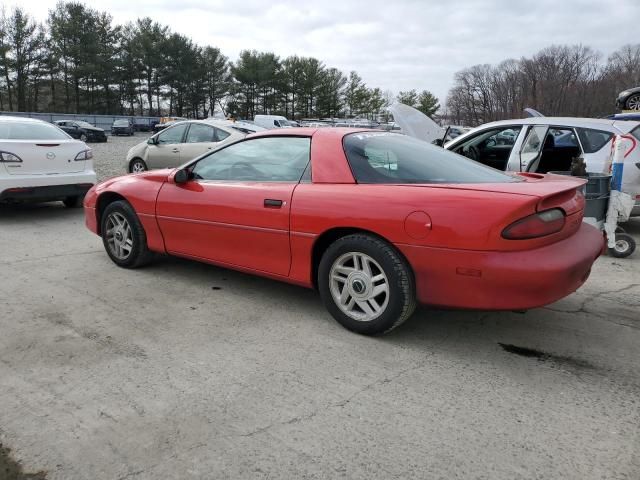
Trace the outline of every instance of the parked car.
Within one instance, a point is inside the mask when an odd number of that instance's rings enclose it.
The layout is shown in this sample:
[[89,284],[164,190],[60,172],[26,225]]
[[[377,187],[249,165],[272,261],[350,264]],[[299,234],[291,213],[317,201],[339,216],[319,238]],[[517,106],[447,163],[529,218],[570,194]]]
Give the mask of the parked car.
[[636,87],[634,88],[628,89],[619,93],[616,103],[616,107],[622,110],[627,110],[640,111],[640,87]]
[[364,335],[388,332],[410,317],[418,303],[464,308],[519,310],[542,306],[569,295],[585,282],[604,245],[602,233],[582,221],[585,203],[582,189],[587,181],[570,177],[505,174],[414,138],[387,132],[350,129],[299,129],[259,132],[187,163],[181,167],[108,180],[90,191],[85,202],[86,226],[102,238],[107,254],[115,264],[130,269],[151,261],[153,252],[182,256],[317,289],[331,315],[346,328]]
[[111,128],[111,134],[115,136],[121,135],[134,136],[134,126],[129,120],[125,119],[118,119],[114,121],[114,122]]
[[76,120],[58,120],[53,123],[73,138],[78,139],[84,142],[107,142],[107,137],[105,131],[92,125],[88,122]]
[[258,125],[262,127],[267,129],[282,128],[290,128],[299,126],[297,122],[289,121],[286,117],[278,115],[255,115],[253,122]]
[[80,207],[85,194],[96,182],[96,175],[93,169],[92,151],[84,142],[73,139],[66,133],[52,124],[40,120],[6,116],[0,116],[0,202],[43,201],[62,201],[68,207]]
[[131,148],[126,157],[126,170],[130,173],[138,173],[152,169],[175,167],[222,145],[243,138],[246,134],[246,127],[235,129],[231,121],[209,120],[191,121],[176,122],[164,129],[147,140]]
[[[507,120],[485,124],[470,131],[445,144],[446,149],[466,156],[485,165],[501,170],[546,173],[550,171],[570,171],[573,158],[580,156],[584,158],[588,172],[604,172],[611,150],[611,145],[614,135],[630,134],[640,140],[640,122],[604,119],[537,117],[530,118]],[[623,190],[633,195],[637,201],[631,215],[640,216],[640,148],[636,148],[626,158],[623,179]],[[505,143],[500,140],[508,132],[509,136],[517,134],[513,142]]]

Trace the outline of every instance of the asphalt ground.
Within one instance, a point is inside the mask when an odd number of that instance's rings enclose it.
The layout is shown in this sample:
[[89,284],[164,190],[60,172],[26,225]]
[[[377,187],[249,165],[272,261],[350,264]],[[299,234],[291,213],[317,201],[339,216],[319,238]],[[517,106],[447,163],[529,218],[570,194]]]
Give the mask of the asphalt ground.
[[[115,267],[104,252],[101,241],[84,228],[82,211],[51,204],[0,207],[0,444],[0,475],[11,478],[84,479],[207,479],[211,478],[308,479],[640,479],[640,252],[627,259],[600,258],[584,288],[554,305],[525,313],[450,311],[420,308],[410,320],[387,336],[371,338],[355,335],[341,328],[325,310],[316,292],[191,261],[167,257],[135,272]],[[94,144],[96,168],[101,179],[123,172],[125,150],[146,136],[110,138],[107,144]],[[640,220],[627,227],[640,242]]]

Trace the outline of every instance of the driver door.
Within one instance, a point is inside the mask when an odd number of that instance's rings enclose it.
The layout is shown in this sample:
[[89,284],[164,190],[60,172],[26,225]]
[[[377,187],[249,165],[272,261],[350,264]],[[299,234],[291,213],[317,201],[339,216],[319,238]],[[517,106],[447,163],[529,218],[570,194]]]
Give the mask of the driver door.
[[169,253],[206,260],[225,265],[244,268],[281,276],[289,275],[291,259],[289,236],[289,219],[291,198],[310,159],[310,138],[277,136],[251,139],[230,145],[199,160],[188,168],[192,179],[183,184],[165,183],[158,196],[156,208],[157,218]]
[[148,168],[165,168],[176,167],[181,164],[181,148],[188,125],[187,123],[182,123],[170,127],[164,130],[155,137],[156,143],[148,143],[147,160]]

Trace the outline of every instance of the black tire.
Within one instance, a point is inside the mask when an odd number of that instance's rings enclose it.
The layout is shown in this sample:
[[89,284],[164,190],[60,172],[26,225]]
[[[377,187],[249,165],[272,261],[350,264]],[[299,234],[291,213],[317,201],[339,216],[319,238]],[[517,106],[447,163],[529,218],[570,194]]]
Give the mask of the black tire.
[[67,197],[63,200],[63,204],[68,208],[79,208],[83,206],[84,195],[79,195],[81,196],[73,196]]
[[[125,268],[138,268],[150,262],[153,258],[154,254],[148,249],[146,235],[144,229],[131,205],[125,201],[120,200],[110,203],[105,209],[101,218],[101,234],[106,252],[114,263],[119,266]],[[132,243],[130,252],[125,258],[119,257],[116,250],[110,242],[107,233],[112,215],[118,215],[127,220],[130,230]]]
[[636,243],[634,239],[629,235],[625,233],[616,233],[615,236],[616,246],[608,249],[609,253],[614,257],[619,258],[625,258],[631,255],[635,251],[636,247]]
[[[143,170],[141,171],[147,171],[148,169],[147,165],[146,164],[142,159],[138,158],[135,158],[130,162],[129,167],[129,173],[134,173],[134,165],[137,164],[141,166]],[[135,173],[139,173],[141,172],[137,172]]]
[[[376,335],[386,333],[400,325],[411,316],[416,307],[415,283],[413,273],[407,262],[395,248],[383,240],[374,236],[366,234],[352,234],[339,239],[329,246],[322,256],[318,270],[318,284],[321,297],[327,309],[336,320],[347,329],[360,334],[369,335]],[[377,317],[364,321],[353,318],[345,313],[336,302],[332,293],[331,281],[330,277],[332,268],[334,264],[351,252],[363,254],[374,260],[385,275],[388,282],[388,297],[385,308]]]

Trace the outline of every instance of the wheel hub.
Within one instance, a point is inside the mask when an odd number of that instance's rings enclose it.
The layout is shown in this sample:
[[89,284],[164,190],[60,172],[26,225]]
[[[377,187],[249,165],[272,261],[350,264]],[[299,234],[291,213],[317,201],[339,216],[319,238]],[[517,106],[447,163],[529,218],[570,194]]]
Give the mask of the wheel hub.
[[348,279],[349,291],[352,296],[356,298],[365,298],[369,296],[371,288],[371,280],[364,275],[357,273],[352,273]]

